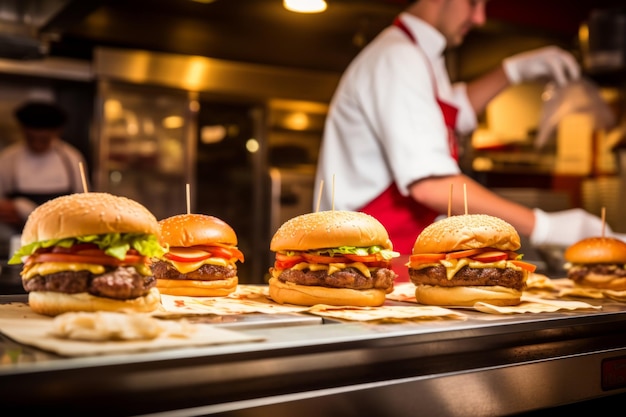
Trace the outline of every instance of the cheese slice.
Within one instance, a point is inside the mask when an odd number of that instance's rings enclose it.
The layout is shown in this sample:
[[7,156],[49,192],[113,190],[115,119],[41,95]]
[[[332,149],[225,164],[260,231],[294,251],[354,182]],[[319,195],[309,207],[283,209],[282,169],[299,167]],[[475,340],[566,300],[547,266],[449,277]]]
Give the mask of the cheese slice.
[[171,260],[165,260],[168,262],[181,273],[186,274],[194,271],[198,269],[205,264],[227,267],[229,267],[229,263],[226,259],[217,257],[212,257],[204,260],[199,261],[195,262],[179,262]]
[[94,274],[98,275],[105,272],[104,266],[100,265],[84,263],[49,262],[44,263],[37,263],[24,267],[21,273],[22,279],[29,279],[37,275],[41,275],[43,276],[59,272],[68,271],[76,271],[87,270]]
[[502,269],[509,268],[520,271],[524,270],[523,269],[506,260],[502,260],[494,262],[481,262],[466,258],[459,258],[455,259],[444,259],[436,263],[429,263],[419,264],[415,269],[422,269],[427,267],[431,267],[439,265],[443,265],[446,269],[446,275],[448,280],[451,280],[457,272],[465,266],[469,266],[471,268],[498,268]]
[[371,271],[376,268],[368,268],[365,264],[361,262],[347,263],[341,263],[319,264],[304,262],[300,262],[292,267],[291,269],[296,270],[301,270],[308,269],[312,271],[328,270],[327,274],[330,275],[334,273],[342,270],[346,268],[351,267],[357,269],[365,276],[369,278],[371,277]]

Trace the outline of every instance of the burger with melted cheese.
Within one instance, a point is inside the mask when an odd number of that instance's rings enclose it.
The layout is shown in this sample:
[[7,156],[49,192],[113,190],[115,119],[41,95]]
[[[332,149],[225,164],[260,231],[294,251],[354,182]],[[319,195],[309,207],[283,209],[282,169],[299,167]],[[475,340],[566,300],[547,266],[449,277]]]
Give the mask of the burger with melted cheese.
[[529,273],[535,270],[535,265],[522,261],[522,255],[516,252],[521,246],[519,235],[511,225],[499,218],[480,214],[471,214],[446,217],[431,224],[424,229],[416,239],[408,266],[410,279],[416,285],[416,300],[418,304],[456,306],[472,306],[477,302],[484,302],[495,305],[518,305]]
[[286,303],[310,306],[317,304],[325,304],[339,306],[379,306],[383,304],[387,294],[393,290],[393,282],[398,275],[390,269],[390,260],[399,255],[394,250],[385,227],[376,218],[360,212],[332,210],[305,214],[293,218],[284,223],[276,232],[270,242],[270,248],[275,254],[275,264],[270,269],[269,292],[272,299],[279,303]]
[[616,238],[610,237],[589,237],[581,240],[568,247],[564,253],[564,258],[566,262],[564,266],[567,271],[568,278],[576,284],[581,286],[620,291],[626,290],[626,243]]
[[22,231],[21,240],[22,246],[10,259],[9,264],[24,264],[21,273],[23,286],[29,295],[29,305],[33,311],[52,316],[71,311],[118,311],[149,312],[154,310],[160,305],[160,295],[149,265],[151,256],[159,256],[165,251],[158,241],[158,224],[154,215],[138,202],[127,198],[104,193],[93,192],[72,194],[56,198],[37,207],[29,216]]
[[159,221],[160,231],[160,243],[167,248],[167,252],[161,257],[153,262],[152,270],[157,281],[157,286],[162,294],[189,296],[225,296],[235,291],[238,284],[237,261],[244,262],[244,256],[237,246],[238,241],[235,231],[225,222],[217,217],[201,214],[180,214]]

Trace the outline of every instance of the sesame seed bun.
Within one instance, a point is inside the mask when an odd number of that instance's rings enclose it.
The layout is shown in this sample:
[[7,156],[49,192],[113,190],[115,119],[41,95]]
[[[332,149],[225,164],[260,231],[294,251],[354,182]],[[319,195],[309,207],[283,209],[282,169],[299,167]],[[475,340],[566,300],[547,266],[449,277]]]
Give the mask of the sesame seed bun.
[[[106,255],[84,255],[78,252],[56,254],[57,259],[50,261],[50,252],[42,254],[30,253],[21,273],[24,287],[29,292],[29,304],[32,310],[40,314],[55,315],[73,311],[123,311],[147,312],[156,310],[160,304],[160,295],[148,266],[149,258],[147,254],[127,264],[121,259],[112,264],[106,260],[101,264]],[[146,207],[131,199],[106,193],[91,192],[66,195],[50,200],[39,206],[29,215],[22,232],[21,242],[23,247],[33,243],[108,234],[137,234],[138,238],[156,242],[159,228],[156,218]],[[67,292],[66,288],[84,288],[79,292]],[[132,292],[126,287],[130,282],[134,288]],[[106,248],[93,248],[90,250],[101,251]],[[67,260],[57,257],[65,255]],[[74,246],[63,249],[70,251]]]
[[[346,265],[346,269],[340,268],[332,273],[329,263],[333,256],[328,255],[324,261],[316,261],[315,258],[303,259],[301,264],[286,268],[276,267],[270,269],[272,277],[269,281],[269,295],[275,302],[311,306],[317,304],[325,304],[339,306],[379,306],[384,303],[386,296],[393,288],[393,280],[398,275],[391,270],[387,262],[381,261],[375,266],[362,266],[367,269],[367,275],[353,265],[352,261],[343,259],[335,265]],[[320,250],[347,247],[365,248],[379,246],[386,250],[392,250],[393,246],[385,227],[375,218],[362,212],[333,210],[309,213],[297,216],[288,220],[277,230],[270,243],[271,251],[306,252],[310,253]],[[349,288],[357,282],[361,283],[359,288]]]
[[582,286],[619,291],[626,290],[626,249],[626,243],[616,238],[608,237],[589,237],[581,240],[568,247],[564,253],[568,277],[578,285]]
[[[204,263],[197,264],[193,270],[189,270],[186,262],[178,262],[168,258],[166,254],[163,258],[154,262],[152,268],[158,287],[162,294],[184,296],[226,296],[236,290],[238,285],[237,267],[233,258],[227,261],[221,260],[217,264],[210,258]],[[229,224],[219,218],[210,215],[189,213],[176,215],[163,219],[159,221],[160,232],[159,237],[161,244],[171,249],[176,248],[190,248],[196,246],[219,246],[239,252],[236,247],[238,241],[236,233]]]
[[271,251],[292,250],[298,250],[302,251],[325,248],[345,246],[351,246],[364,247],[378,245],[386,249],[394,249],[385,227],[375,218],[362,212],[333,210],[310,213],[297,216],[288,220],[277,230],[270,243]]
[[88,193],[77,193],[59,197],[49,201],[39,206],[29,215],[22,232],[21,241],[23,246],[35,242],[89,235],[95,235],[113,233],[140,233],[157,235],[159,228],[156,218],[146,207],[131,199],[106,193],[92,192]]
[[461,250],[490,247],[502,250],[518,250],[521,246],[519,235],[512,225],[499,218],[482,214],[467,214],[447,217],[432,223],[424,229],[416,239],[413,250],[413,254],[426,253],[442,253]]
[[217,217],[201,214],[178,214],[159,221],[160,231],[160,241],[170,246],[185,247],[218,243],[228,245],[236,246],[238,242],[235,231],[225,222]]
[[[456,260],[450,265],[436,260],[418,264],[409,263],[410,280],[416,285],[416,300],[419,304],[449,306],[472,306],[477,302],[486,302],[498,306],[516,305],[520,303],[528,272],[504,260],[499,262],[489,261],[476,267],[469,265],[476,260],[459,258],[458,262],[467,262],[462,266],[456,269]],[[490,251],[515,251],[521,247],[519,235],[512,225],[499,218],[482,214],[470,214],[447,217],[432,223],[424,229],[416,239],[413,250],[413,255],[426,254],[447,254],[455,252],[486,248]]]

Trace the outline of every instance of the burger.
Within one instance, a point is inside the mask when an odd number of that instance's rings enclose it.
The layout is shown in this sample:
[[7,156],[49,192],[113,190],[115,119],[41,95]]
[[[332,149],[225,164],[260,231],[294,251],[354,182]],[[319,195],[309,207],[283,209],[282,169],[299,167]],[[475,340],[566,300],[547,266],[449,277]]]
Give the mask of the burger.
[[620,291],[626,290],[626,243],[616,238],[608,237],[590,237],[581,240],[568,247],[564,252],[565,266],[568,278],[576,284],[581,286]]
[[297,216],[282,224],[271,239],[270,250],[275,252],[275,264],[270,268],[269,291],[270,296],[275,302],[309,306],[323,304],[338,306],[379,306],[383,304],[387,294],[393,290],[393,284],[397,274],[391,270],[390,260],[400,255],[394,250],[385,227],[376,218],[360,212],[332,210],[305,214]]
[[521,260],[522,255],[515,252],[521,247],[519,235],[510,224],[498,218],[481,214],[471,214],[447,217],[430,224],[417,237],[408,264],[410,280],[416,285],[416,303],[430,305],[461,306],[473,306],[477,301],[502,306],[519,304],[529,273],[534,271],[537,266]]
[[29,216],[22,231],[21,246],[9,261],[10,265],[23,263],[21,274],[23,286],[27,292],[30,308],[37,313],[53,316],[72,311],[114,311],[149,312],[157,309],[160,304],[160,295],[149,266],[151,256],[160,256],[164,249],[158,242],[158,222],[152,213],[140,203],[130,199],[105,193],[92,192],[71,194],[53,199],[37,207]]
[[238,241],[235,231],[225,222],[217,217],[201,214],[180,214],[159,221],[160,231],[160,242],[168,251],[152,263],[152,270],[157,282],[157,286],[162,294],[189,296],[225,296],[235,291],[238,284],[237,261],[244,262],[244,256],[237,246]]

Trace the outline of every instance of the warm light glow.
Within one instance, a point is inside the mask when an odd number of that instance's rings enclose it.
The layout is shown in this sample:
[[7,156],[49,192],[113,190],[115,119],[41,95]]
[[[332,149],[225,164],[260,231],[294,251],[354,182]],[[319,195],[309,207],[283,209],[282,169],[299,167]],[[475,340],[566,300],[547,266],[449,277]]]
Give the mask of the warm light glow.
[[252,138],[251,138],[247,140],[246,144],[246,148],[249,153],[255,153],[259,150],[260,146],[259,143],[256,139]]
[[285,126],[290,129],[297,130],[305,130],[309,127],[310,123],[309,118],[307,114],[302,112],[294,112],[285,117],[283,122]]
[[319,13],[325,11],[327,7],[327,4],[325,0],[283,0],[283,4],[284,8],[290,11],[302,13]]
[[104,111],[105,119],[111,121],[117,120],[122,117],[123,111],[122,103],[118,100],[112,99],[107,99],[104,104]]
[[220,141],[224,140],[227,135],[226,128],[222,125],[214,125],[212,126],[204,126],[201,128],[201,132],[200,136],[201,142],[207,144],[220,142]]
[[180,116],[173,115],[171,116],[165,117],[162,121],[163,128],[164,127],[168,129],[174,129],[182,127],[184,124],[184,119]]

